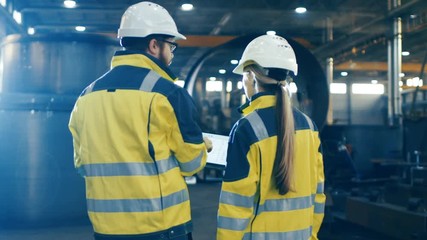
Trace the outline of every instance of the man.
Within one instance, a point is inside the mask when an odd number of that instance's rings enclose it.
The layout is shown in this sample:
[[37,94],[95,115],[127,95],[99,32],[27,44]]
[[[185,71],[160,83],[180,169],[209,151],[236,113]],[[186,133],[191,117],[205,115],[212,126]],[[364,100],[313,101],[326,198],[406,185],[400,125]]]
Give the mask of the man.
[[201,130],[197,124],[195,106],[187,91],[172,82],[176,79],[168,67],[172,60],[177,46],[174,39],[186,39],[178,31],[174,20],[162,6],[149,2],[141,2],[129,7],[123,15],[118,33],[123,50],[116,53],[112,60],[111,70],[89,85],[82,93],[75,104],[70,120],[69,127],[73,137],[75,166],[85,179],[88,214],[94,229],[96,240],[116,239],[171,239],[182,240],[191,239],[192,226],[188,190],[183,176],[190,176],[201,170],[206,164],[207,148],[211,148],[211,142],[207,139],[203,139]]

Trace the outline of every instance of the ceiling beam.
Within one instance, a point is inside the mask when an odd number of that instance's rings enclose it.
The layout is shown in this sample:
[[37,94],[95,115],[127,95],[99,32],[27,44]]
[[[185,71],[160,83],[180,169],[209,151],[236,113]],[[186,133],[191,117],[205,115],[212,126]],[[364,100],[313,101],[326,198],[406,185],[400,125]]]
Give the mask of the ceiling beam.
[[236,38],[236,36],[217,36],[219,35],[211,36],[201,36],[189,35],[191,36],[186,36],[188,40],[178,40],[179,45],[185,47],[215,47],[223,44]]
[[[227,36],[221,35],[223,36],[215,35],[186,35],[187,40],[177,40],[177,44],[178,43],[180,47],[216,47],[221,45],[238,37],[239,36]],[[313,45],[307,40],[303,38],[291,38],[303,46],[308,49],[312,49]],[[118,37],[117,36],[116,33],[112,33],[106,32],[107,33],[102,33],[100,34],[114,38]]]
[[[346,61],[348,62],[341,63],[334,66],[334,70],[343,71],[376,71],[382,71],[386,72],[388,70],[388,66],[387,62],[362,62]],[[419,63],[403,63],[402,66],[402,72],[404,72],[419,73],[421,69],[421,64]]]
[[380,35],[385,33],[383,33],[372,31],[371,36],[355,37],[351,42],[349,39],[362,31],[369,31],[372,27],[385,22],[389,19],[399,16],[407,11],[411,8],[415,8],[420,5],[424,4],[423,0],[412,0],[396,8],[391,10],[384,14],[360,26],[355,28],[348,33],[344,35],[337,39],[335,39],[329,43],[321,46],[314,50],[314,52],[317,56],[321,56],[321,58],[325,58],[330,57],[343,50],[343,49],[347,49],[362,42],[366,39],[371,37]]
[[94,8],[66,8],[62,6],[57,6],[59,7],[26,7],[21,9],[20,12],[24,14],[27,13],[35,13],[39,14],[58,13],[62,14],[66,13],[83,14],[117,14],[119,17],[125,11],[121,9],[111,8],[102,8],[98,7]]
[[[39,13],[44,14],[54,12],[61,12],[61,14],[64,12],[72,12],[84,14],[89,13],[94,13],[98,14],[102,13],[117,14],[122,15],[128,6],[118,7],[120,6],[112,7],[108,7],[109,4],[104,5],[101,7],[94,5],[79,4],[79,7],[75,8],[66,8],[61,5],[51,6],[25,7],[21,9],[21,13]],[[338,11],[313,11],[313,10],[309,12],[313,17],[326,15],[335,16],[358,17],[365,17],[374,18],[378,14],[374,12],[358,11],[360,12],[352,11],[350,12],[346,10]],[[296,12],[292,9],[284,10],[286,9],[273,9],[251,8],[242,6],[244,7],[239,8],[239,13],[251,13],[255,11],[262,14],[271,14],[292,15]],[[199,6],[197,11],[202,12],[211,12],[215,11],[219,13],[226,11],[226,8],[216,7],[207,7]],[[170,13],[175,9],[170,9]],[[233,10],[230,7],[228,10]]]
[[[191,35],[186,35],[187,40],[176,40],[180,47],[215,47],[223,44],[237,37],[235,36],[211,36]],[[114,33],[103,33],[102,35],[108,36],[114,38],[118,36]]]
[[12,16],[4,7],[0,6],[0,19],[2,18],[6,20],[1,23],[4,24],[6,28],[10,28],[14,33],[26,34],[26,32],[23,28],[22,25],[18,24],[13,18]]

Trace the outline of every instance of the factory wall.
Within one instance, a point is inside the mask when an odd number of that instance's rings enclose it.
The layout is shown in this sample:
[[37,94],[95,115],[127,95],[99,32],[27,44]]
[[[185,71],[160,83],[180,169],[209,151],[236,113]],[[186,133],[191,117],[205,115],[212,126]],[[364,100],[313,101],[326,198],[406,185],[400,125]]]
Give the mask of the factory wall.
[[333,107],[333,112],[334,124],[341,125],[355,125],[374,126],[372,125],[380,126],[385,125],[387,121],[387,95],[361,94],[356,94],[348,93],[346,94],[331,94],[331,98]]
[[387,96],[384,94],[351,94],[348,90],[346,94],[331,94],[331,100],[333,108],[333,113],[334,125],[328,126],[323,135],[326,141],[332,140],[344,142],[350,149],[354,166],[360,177],[375,177],[376,174],[373,162],[379,159],[402,159],[404,155],[403,150],[403,129],[401,126],[392,128],[387,125]]
[[6,27],[3,20],[2,22],[1,20],[0,25],[0,39],[4,38],[6,35]]

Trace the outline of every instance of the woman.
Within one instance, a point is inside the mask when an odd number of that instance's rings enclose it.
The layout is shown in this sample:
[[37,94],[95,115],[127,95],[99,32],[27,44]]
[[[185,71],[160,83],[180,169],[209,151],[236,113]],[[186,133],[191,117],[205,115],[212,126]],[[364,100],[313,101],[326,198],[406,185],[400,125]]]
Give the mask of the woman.
[[264,35],[255,39],[248,44],[238,65],[233,72],[242,75],[245,93],[250,102],[243,110],[245,117],[239,120],[231,129],[227,158],[227,165],[222,186],[219,206],[217,240],[258,239],[293,239],[316,239],[323,217],[325,198],[323,191],[324,178],[322,157],[318,130],[312,120],[303,113],[291,106],[288,82],[291,72],[297,76],[297,64],[294,51],[287,41],[279,36]]

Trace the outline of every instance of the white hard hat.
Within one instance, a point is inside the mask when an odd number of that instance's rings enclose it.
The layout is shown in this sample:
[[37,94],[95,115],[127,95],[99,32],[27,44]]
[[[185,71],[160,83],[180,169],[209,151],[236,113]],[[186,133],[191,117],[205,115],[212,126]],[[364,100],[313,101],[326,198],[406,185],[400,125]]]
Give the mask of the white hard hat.
[[275,35],[263,35],[256,38],[249,43],[245,49],[237,67],[233,71],[234,73],[239,74],[243,74],[244,70],[244,67],[254,62],[264,68],[276,68],[288,70],[292,71],[296,76],[298,72],[298,67],[295,54],[292,48],[286,39],[282,37]]
[[141,2],[131,6],[126,10],[121,19],[120,27],[118,30],[118,38],[127,37],[145,37],[152,34],[156,34],[169,35],[175,37],[175,39],[186,39],[186,37],[178,32],[177,27],[174,21],[166,9],[159,5],[155,3],[149,2]]

